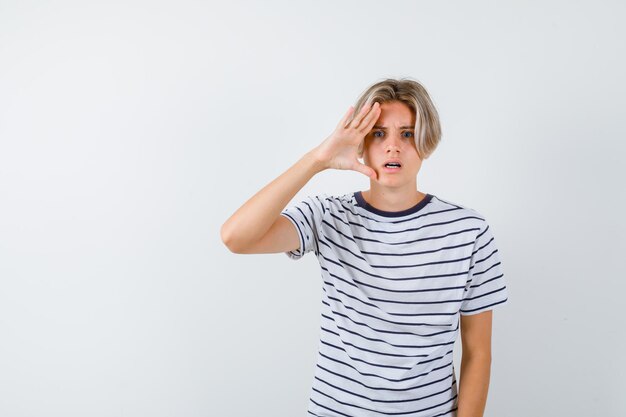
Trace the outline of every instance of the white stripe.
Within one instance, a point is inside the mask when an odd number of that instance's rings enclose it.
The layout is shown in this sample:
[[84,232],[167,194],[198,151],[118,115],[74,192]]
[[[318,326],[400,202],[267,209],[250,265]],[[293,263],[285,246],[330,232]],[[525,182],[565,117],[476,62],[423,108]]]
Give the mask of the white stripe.
[[338,196],[312,196],[285,208],[281,213],[297,226],[301,246],[298,250],[284,253],[292,259],[299,259],[309,252],[317,252],[323,283],[319,353],[308,406],[309,415],[328,416],[373,416],[400,415],[424,417],[455,415],[457,391],[452,351],[459,332],[460,315],[475,314],[507,304],[508,294],[496,241],[484,217],[475,210],[432,196],[401,217],[384,215],[359,205],[354,193]]

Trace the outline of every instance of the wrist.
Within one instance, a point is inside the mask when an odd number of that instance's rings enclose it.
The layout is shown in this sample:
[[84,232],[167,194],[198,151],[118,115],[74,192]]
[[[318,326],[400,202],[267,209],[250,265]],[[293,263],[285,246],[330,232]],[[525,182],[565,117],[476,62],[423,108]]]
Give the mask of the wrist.
[[326,170],[328,167],[327,162],[320,155],[316,148],[315,148],[305,154],[305,157],[309,162],[316,173]]

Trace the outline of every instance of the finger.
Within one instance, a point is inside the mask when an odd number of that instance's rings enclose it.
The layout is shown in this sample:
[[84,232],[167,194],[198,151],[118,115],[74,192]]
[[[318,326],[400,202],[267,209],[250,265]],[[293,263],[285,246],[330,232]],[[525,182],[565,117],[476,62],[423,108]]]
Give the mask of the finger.
[[355,117],[350,125],[350,127],[354,128],[354,129],[358,128],[363,119],[367,113],[371,108],[371,104],[367,103],[361,109],[357,116]]
[[376,122],[381,112],[380,104],[377,101],[372,107],[371,111],[367,115],[363,120],[359,128],[360,131],[369,132]]
[[381,111],[380,107],[380,103],[374,102],[370,107],[366,114],[361,118],[359,125],[355,128],[362,132],[365,131],[369,132],[374,123],[377,121]]
[[340,121],[337,126],[346,127],[346,125],[350,117],[354,110],[354,106],[350,106],[348,110],[344,115]]

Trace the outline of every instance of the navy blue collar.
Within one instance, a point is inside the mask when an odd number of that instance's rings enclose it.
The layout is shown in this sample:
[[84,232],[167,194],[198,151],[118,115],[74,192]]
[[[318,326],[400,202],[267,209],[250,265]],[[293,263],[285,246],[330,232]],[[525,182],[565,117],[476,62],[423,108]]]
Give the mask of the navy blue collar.
[[433,195],[426,193],[425,197],[412,207],[401,211],[386,211],[378,209],[368,203],[363,197],[361,191],[354,192],[354,194],[357,204],[366,210],[378,215],[382,216],[391,217],[399,217],[404,216],[415,213],[421,209],[432,199]]

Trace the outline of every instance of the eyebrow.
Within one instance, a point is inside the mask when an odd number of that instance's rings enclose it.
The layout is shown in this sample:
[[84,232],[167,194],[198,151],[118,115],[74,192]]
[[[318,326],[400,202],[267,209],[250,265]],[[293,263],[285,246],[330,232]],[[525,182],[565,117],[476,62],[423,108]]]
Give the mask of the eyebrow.
[[[401,126],[400,129],[415,129],[415,126]],[[375,126],[377,125],[373,126],[373,129],[380,129],[385,130],[388,128],[381,126]]]

